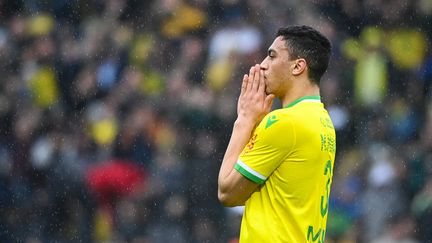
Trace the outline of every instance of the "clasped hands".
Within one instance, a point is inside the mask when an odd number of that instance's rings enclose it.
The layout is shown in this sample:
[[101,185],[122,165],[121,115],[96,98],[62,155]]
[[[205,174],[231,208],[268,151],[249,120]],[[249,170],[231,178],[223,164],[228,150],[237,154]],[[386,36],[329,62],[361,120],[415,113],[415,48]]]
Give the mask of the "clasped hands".
[[266,94],[266,85],[264,76],[264,72],[261,68],[259,64],[255,64],[257,65],[252,66],[249,73],[244,75],[241,88],[241,92],[239,96],[237,108],[237,115],[238,113],[237,122],[245,122],[256,127],[266,114],[270,112],[272,104],[274,98],[274,94]]

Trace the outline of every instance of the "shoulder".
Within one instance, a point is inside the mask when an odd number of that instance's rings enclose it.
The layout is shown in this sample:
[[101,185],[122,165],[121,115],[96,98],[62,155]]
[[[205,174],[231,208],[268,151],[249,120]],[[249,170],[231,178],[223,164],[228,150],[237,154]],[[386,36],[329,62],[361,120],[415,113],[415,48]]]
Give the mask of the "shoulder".
[[288,112],[283,109],[279,109],[271,112],[265,116],[257,128],[254,134],[254,138],[257,141],[262,142],[266,144],[270,144],[271,146],[278,147],[291,148],[296,139],[294,122],[290,116],[290,112]]
[[291,129],[293,126],[293,118],[290,114],[290,112],[285,109],[277,109],[267,114],[260,123],[258,128],[264,132],[279,132],[282,130]]

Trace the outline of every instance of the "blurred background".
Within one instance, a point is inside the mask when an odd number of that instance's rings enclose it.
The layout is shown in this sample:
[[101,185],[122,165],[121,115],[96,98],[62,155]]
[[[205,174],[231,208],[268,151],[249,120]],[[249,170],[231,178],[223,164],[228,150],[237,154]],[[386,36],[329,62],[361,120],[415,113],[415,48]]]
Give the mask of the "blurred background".
[[432,0],[340,0],[291,1],[239,0],[162,0],[158,1],[118,0],[17,0],[0,2],[0,242],[178,242],[237,242],[242,208],[225,209],[217,202],[217,175],[236,115],[236,102],[243,74],[254,64],[262,61],[279,27],[296,24],[310,25],[324,33],[333,43],[331,66],[321,82],[321,95],[337,130],[337,151],[326,242],[405,242],[432,242]]

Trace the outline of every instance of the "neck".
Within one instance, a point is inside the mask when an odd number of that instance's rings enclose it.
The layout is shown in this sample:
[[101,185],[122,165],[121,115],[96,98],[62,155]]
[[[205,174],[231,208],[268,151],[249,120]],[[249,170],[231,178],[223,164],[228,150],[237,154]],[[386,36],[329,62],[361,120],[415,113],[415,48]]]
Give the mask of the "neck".
[[305,96],[319,96],[320,94],[320,90],[318,85],[308,80],[304,81],[306,82],[301,82],[297,85],[292,86],[281,99],[283,107],[284,107],[289,104],[296,100]]

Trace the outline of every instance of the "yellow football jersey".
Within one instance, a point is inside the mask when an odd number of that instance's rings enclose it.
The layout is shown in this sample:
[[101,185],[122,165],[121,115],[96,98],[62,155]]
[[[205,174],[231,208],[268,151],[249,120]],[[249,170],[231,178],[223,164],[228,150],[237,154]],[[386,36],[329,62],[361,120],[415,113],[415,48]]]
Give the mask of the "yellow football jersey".
[[328,204],[332,179],[336,147],[335,130],[328,114],[320,100],[320,96],[306,96],[295,101],[281,109],[270,112],[258,125],[235,165],[235,169],[244,176],[260,185],[245,203],[245,209],[242,221],[240,236],[240,242],[269,242],[273,243],[280,242],[324,242],[328,210]]

